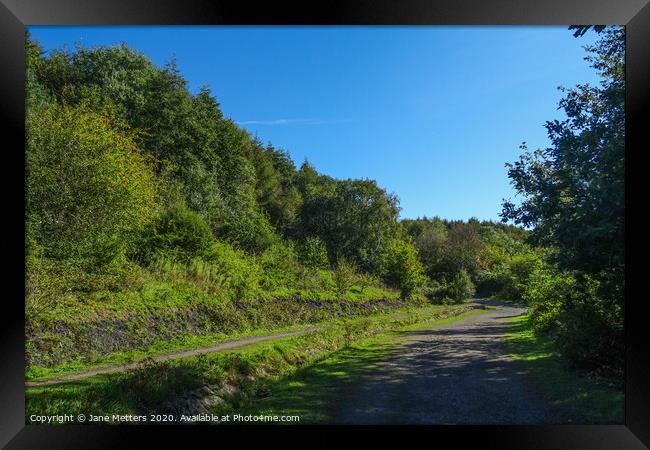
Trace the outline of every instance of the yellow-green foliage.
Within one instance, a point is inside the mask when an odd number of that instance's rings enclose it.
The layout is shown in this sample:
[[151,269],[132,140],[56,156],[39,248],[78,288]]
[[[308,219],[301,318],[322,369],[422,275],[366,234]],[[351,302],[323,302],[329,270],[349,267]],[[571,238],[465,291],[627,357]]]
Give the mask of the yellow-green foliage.
[[225,283],[231,291],[232,299],[234,300],[256,298],[260,293],[260,284],[261,270],[259,265],[255,262],[253,258],[247,256],[243,251],[237,250],[225,243],[219,242],[215,242],[210,249],[206,257],[212,270],[216,273],[221,273],[225,278]]
[[340,258],[337,262],[333,272],[333,276],[337,291],[339,295],[343,296],[353,284],[355,278],[356,268],[350,263],[349,263],[342,258]]
[[206,255],[215,240],[209,227],[203,218],[197,213],[189,209],[183,203],[179,202],[169,207],[151,224],[139,236],[130,253],[132,257],[142,263],[148,264],[160,254],[185,262],[197,257],[202,257]]
[[503,248],[491,245],[486,247],[480,256],[483,269],[480,279],[482,286],[496,295],[500,298],[516,301],[526,301],[526,291],[529,287],[530,278],[536,273],[545,268],[546,264],[542,256],[542,252],[527,247],[516,253],[510,254]]
[[283,286],[291,286],[295,285],[299,275],[300,267],[295,249],[292,242],[281,242],[273,245],[267,249],[259,256],[258,260],[263,272],[262,281],[263,287],[267,290],[271,290],[279,288]]
[[424,285],[427,279],[424,273],[424,269],[418,255],[418,251],[412,243],[406,240],[400,239],[391,239],[386,246],[383,262],[383,269],[385,278],[391,283],[400,289],[401,294],[405,299],[418,292]]
[[524,294],[524,298],[530,305],[532,309],[532,322],[536,331],[543,332],[551,330],[560,313],[564,301],[571,296],[576,287],[576,280],[570,273],[562,273],[548,269],[534,272],[531,276]]
[[139,230],[152,219],[155,203],[154,179],[151,166],[130,137],[122,133],[106,116],[82,107],[47,105],[27,111],[27,211],[28,239],[39,242],[46,255],[98,265],[107,263],[125,249],[131,233]]
[[116,296],[120,293],[137,293],[151,280],[151,273],[123,256],[114,259],[99,269],[91,271],[76,265],[74,261],[67,262],[44,257],[41,249],[35,247],[26,256],[26,318],[29,325],[35,327],[40,320],[51,318],[64,321],[70,318],[81,320],[80,311],[90,312],[86,302],[95,295]]
[[316,268],[325,268],[329,266],[329,260],[326,245],[321,239],[316,236],[308,236],[304,241],[301,247],[300,257],[302,261],[306,266]]
[[261,276],[261,270],[255,259],[225,243],[215,241],[207,251],[203,258],[194,258],[187,262],[180,261],[163,254],[158,256],[151,264],[151,268],[160,280],[168,280],[190,283],[197,288],[215,296],[216,299],[232,301],[256,298],[261,294],[260,280]]

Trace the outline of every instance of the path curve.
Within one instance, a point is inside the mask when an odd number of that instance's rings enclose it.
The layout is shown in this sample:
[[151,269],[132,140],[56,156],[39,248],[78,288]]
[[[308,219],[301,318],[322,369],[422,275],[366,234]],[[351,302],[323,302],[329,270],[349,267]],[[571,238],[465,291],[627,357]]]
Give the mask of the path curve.
[[533,390],[526,379],[527,373],[507,356],[502,339],[508,328],[508,318],[524,313],[524,308],[500,305],[484,314],[470,316],[464,320],[439,327],[404,332],[405,338],[387,358],[379,363],[377,369],[362,378],[348,388],[338,404],[334,417],[337,422],[356,424],[537,424],[563,423],[549,409],[546,401]]

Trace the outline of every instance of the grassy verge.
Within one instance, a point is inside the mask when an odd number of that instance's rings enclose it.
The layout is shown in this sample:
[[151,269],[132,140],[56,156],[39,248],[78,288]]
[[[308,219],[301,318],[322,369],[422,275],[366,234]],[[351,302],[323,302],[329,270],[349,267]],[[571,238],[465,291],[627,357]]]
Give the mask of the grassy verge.
[[[262,343],[236,350],[158,363],[144,363],[137,369],[122,373],[99,375],[82,380],[53,386],[28,388],[26,394],[26,423],[33,423],[31,415],[82,414],[90,415],[135,414],[183,410],[188,404],[183,398],[190,391],[208,386],[213,394],[210,410],[215,411],[231,409],[249,400],[264,397],[268,392],[270,382],[286,379],[300,369],[310,366],[336,351],[350,346],[361,339],[387,332],[443,316],[463,312],[460,306],[444,307],[427,307],[398,316],[383,315],[331,322],[329,327],[315,333]],[[220,393],[226,391],[236,393],[230,399]]]
[[620,424],[624,422],[624,389],[606,380],[591,378],[586,374],[571,370],[567,362],[558,352],[551,341],[534,334],[529,316],[524,315],[513,318],[511,332],[505,336],[507,347],[512,356],[528,371],[533,382],[557,411],[576,423],[587,424]]
[[[301,323],[287,326],[267,327],[232,333],[223,333],[204,335],[185,336],[174,340],[157,342],[145,349],[130,349],[105,356],[92,358],[88,357],[50,367],[28,366],[26,373],[26,381],[41,381],[49,378],[113,366],[135,363],[147,360],[148,358],[170,353],[212,346],[223,342],[258,336],[293,332],[315,327],[319,328],[338,325],[346,321],[330,319],[313,323]],[[422,308],[408,307],[379,312],[372,315],[373,320],[390,320],[411,315],[422,316],[428,314],[437,314],[446,309],[441,306],[437,305]],[[363,318],[347,319],[350,320],[363,320]]]

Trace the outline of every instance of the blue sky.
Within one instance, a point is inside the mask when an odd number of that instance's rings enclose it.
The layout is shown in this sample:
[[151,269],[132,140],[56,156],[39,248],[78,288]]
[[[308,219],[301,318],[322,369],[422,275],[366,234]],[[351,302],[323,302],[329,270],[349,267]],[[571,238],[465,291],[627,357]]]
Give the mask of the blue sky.
[[306,157],[320,172],[339,178],[371,178],[401,199],[401,217],[439,216],[451,219],[498,219],[502,198],[516,198],[509,184],[504,163],[516,160],[523,140],[532,148],[548,146],[544,121],[564,117],[556,108],[561,95],[556,86],[598,81],[595,74],[585,61],[582,46],[594,42],[593,32],[576,39],[566,27],[441,27],[437,26],[361,27],[68,27],[34,26],[29,29],[46,50],[61,47],[107,45],[124,42],[148,55],[159,66],[173,57],[194,92],[207,83],[226,114],[261,139],[289,151],[298,167]]

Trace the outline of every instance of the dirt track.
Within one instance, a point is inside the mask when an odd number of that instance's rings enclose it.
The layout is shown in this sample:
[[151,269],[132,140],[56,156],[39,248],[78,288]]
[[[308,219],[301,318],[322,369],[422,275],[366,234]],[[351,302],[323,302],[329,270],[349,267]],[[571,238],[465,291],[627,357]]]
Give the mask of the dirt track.
[[523,424],[562,423],[561,419],[553,416],[542,399],[531,389],[526,379],[527,374],[506,356],[502,338],[507,329],[507,318],[521,314],[523,309],[509,306],[499,306],[495,309],[442,327],[405,332],[405,339],[388,358],[379,363],[378,370],[365,376],[352,386],[341,399],[334,415],[340,422],[352,424],[398,424]]
[[[227,350],[248,346],[257,343],[305,334],[317,330],[317,328],[309,326],[296,331],[244,338],[237,340],[229,341],[221,343],[208,347],[184,351],[179,351],[155,356],[150,358],[152,361],[161,362]],[[121,372],[135,369],[141,366],[143,362],[137,362],[133,363],[99,368],[84,371],[50,378],[46,380],[26,382],[26,387],[36,387],[52,385],[75,381],[91,377],[96,375]]]

